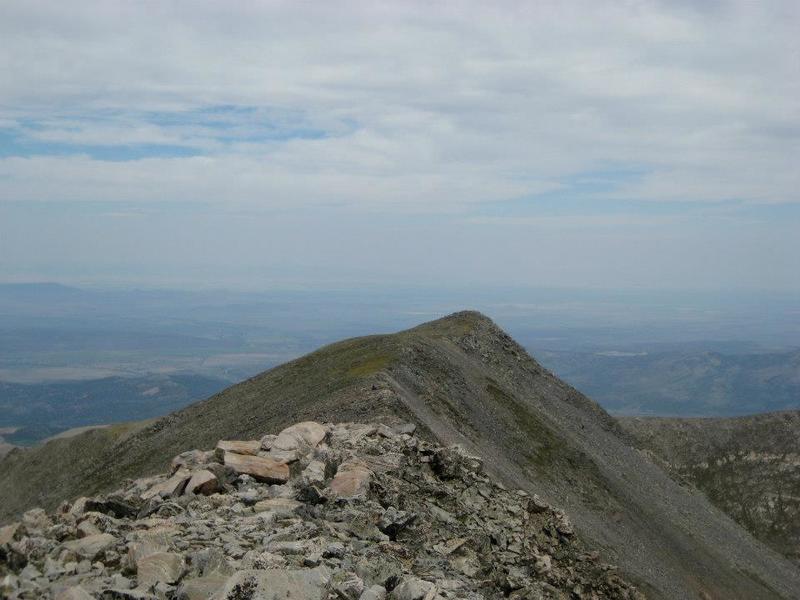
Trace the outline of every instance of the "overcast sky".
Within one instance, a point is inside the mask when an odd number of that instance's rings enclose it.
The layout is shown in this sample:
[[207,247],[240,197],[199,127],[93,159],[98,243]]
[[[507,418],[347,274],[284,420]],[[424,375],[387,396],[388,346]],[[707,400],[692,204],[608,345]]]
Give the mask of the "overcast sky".
[[0,6],[0,280],[261,288],[290,285],[424,284],[607,287],[800,289],[800,3],[795,1],[733,2],[706,1],[410,2],[60,1],[6,0]]

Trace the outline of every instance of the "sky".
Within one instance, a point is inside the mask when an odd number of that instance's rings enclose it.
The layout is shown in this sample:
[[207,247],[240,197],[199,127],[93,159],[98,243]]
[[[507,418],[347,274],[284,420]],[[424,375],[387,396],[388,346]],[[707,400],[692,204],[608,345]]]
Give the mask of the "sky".
[[472,2],[64,1],[5,0],[0,7],[0,280],[256,289],[285,286],[448,285],[677,289],[800,290],[800,4],[795,1],[604,1]]

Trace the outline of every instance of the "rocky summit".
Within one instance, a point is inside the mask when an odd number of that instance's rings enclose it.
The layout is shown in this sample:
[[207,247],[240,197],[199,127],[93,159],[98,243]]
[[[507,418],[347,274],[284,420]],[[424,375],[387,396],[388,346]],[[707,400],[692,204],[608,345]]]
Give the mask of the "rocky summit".
[[407,600],[516,598],[521,599],[638,599],[644,597],[597,554],[583,547],[566,515],[529,492],[507,489],[484,472],[483,461],[457,446],[443,447],[415,436],[415,425],[301,423],[257,440],[221,440],[213,450],[191,450],[174,457],[168,473],[130,481],[112,493],[63,503],[52,515],[39,508],[27,511],[20,520],[0,529],[0,592],[3,598],[73,600],[110,599],[147,600],[268,600],[276,599]]

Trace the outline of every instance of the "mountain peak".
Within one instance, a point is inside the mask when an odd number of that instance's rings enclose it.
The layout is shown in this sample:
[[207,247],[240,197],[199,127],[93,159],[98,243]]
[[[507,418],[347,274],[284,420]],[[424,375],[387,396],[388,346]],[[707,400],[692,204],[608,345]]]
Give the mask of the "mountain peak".
[[565,508],[588,545],[608,550],[627,578],[653,598],[757,598],[791,597],[800,586],[800,575],[790,563],[767,550],[702,497],[683,488],[635,449],[609,416],[599,406],[537,364],[527,352],[483,314],[465,310],[396,334],[369,336],[335,343],[236,385],[204,401],[140,427],[96,431],[7,456],[0,464],[0,519],[8,519],[37,504],[52,510],[62,499],[101,493],[118,487],[124,479],[159,473],[173,456],[187,448],[211,447],[220,439],[249,439],[279,431],[297,421],[416,423],[420,438],[445,445],[458,444],[485,461],[486,470],[496,482],[542,496],[548,503]]

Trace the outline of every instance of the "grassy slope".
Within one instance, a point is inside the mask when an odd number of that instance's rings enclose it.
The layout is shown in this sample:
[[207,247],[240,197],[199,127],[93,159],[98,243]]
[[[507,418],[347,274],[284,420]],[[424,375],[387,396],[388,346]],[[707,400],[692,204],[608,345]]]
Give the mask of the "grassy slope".
[[192,447],[211,447],[220,438],[254,438],[302,419],[359,420],[399,418],[416,420],[426,433],[446,443],[460,442],[486,458],[489,470],[510,485],[526,488],[565,508],[576,523],[582,536],[620,566],[654,598],[692,598],[705,591],[712,598],[789,598],[800,585],[800,577],[791,565],[759,544],[697,494],[682,488],[630,446],[614,419],[588,399],[544,370],[489,320],[473,312],[460,314],[394,335],[360,338],[337,343],[274,369],[140,429],[112,438],[106,429],[55,442],[35,451],[14,454],[0,463],[0,518],[7,518],[34,503],[52,507],[61,498],[110,489],[122,479],[162,470],[173,455]]
[[800,412],[794,411],[725,419],[621,418],[622,425],[637,437],[641,446],[651,451],[680,478],[692,483],[704,492],[712,502],[768,545],[800,564]]

